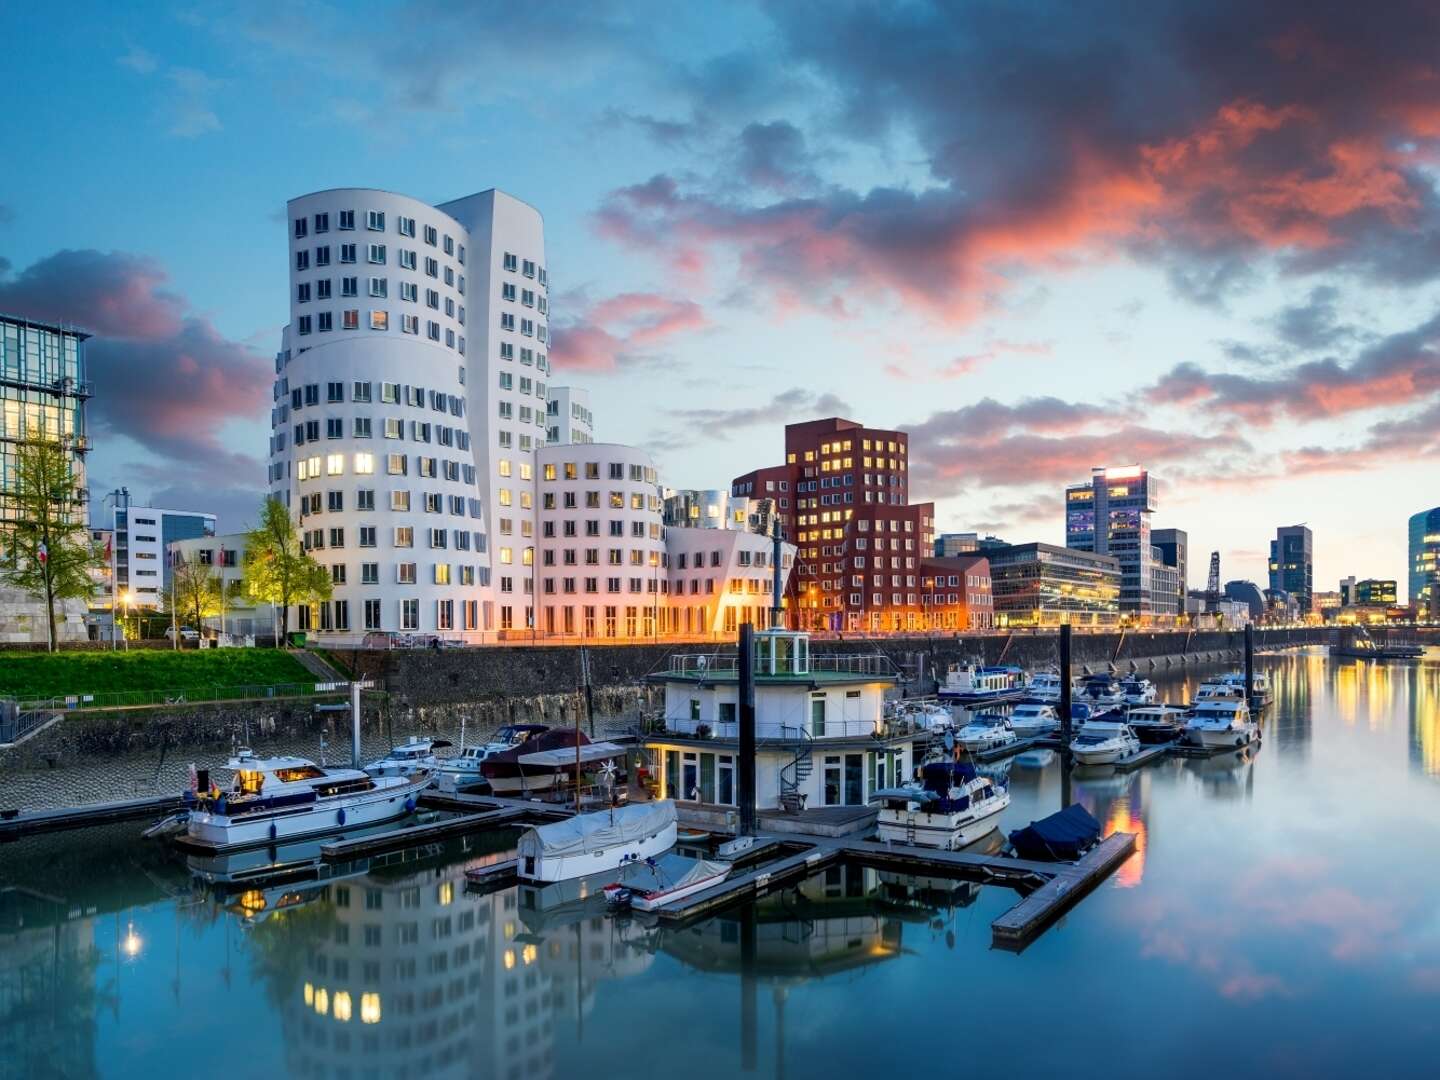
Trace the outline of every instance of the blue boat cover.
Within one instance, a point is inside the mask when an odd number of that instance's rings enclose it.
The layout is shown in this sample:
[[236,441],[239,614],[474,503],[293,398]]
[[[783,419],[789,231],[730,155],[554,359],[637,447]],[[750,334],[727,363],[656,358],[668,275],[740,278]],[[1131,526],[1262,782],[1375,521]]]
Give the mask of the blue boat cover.
[[1071,861],[1077,859],[1100,838],[1101,825],[1084,807],[1077,803],[1009,834],[1010,841],[1020,858],[1042,861]]
[[976,778],[978,774],[972,764],[961,762],[941,762],[924,765],[922,771],[922,783],[925,790],[945,794],[953,786],[960,786]]

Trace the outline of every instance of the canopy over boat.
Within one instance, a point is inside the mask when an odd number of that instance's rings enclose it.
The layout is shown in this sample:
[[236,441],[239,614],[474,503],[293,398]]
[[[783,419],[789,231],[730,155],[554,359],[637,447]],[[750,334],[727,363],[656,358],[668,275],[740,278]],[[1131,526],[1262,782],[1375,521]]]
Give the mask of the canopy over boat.
[[639,893],[668,892],[680,889],[699,881],[727,874],[734,867],[730,863],[687,857],[672,852],[644,861],[627,874],[624,883],[625,887]]
[[1047,861],[1067,861],[1076,859],[1099,839],[1101,825],[1084,807],[1077,803],[1011,833],[1008,837],[1020,858]]
[[[577,753],[573,746],[568,748],[554,749],[520,754],[517,759],[519,764],[526,767],[549,768],[572,766],[577,762]],[[615,757],[627,753],[626,749],[620,745],[608,742],[599,742],[580,746],[578,759],[582,764]]]
[[577,855],[613,847],[651,837],[676,824],[676,812],[673,800],[661,800],[623,806],[616,809],[583,814],[558,822],[528,829],[520,837],[516,844],[519,857],[549,858]]
[[951,786],[960,786],[977,778],[977,772],[972,764],[960,762],[938,762],[923,766],[922,775],[923,787],[933,792],[945,793]]

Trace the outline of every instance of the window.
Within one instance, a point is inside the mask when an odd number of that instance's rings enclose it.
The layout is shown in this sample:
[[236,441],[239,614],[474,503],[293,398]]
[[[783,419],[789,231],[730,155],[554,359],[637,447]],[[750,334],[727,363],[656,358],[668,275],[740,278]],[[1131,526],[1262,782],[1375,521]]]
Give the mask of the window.
[[387,457],[387,473],[391,475],[407,475],[407,462],[406,455],[402,454],[389,454]]
[[438,260],[432,257],[426,257],[424,267],[425,275],[432,277],[438,277],[439,273],[439,267]]
[[297,286],[297,303],[308,303],[311,298],[311,287],[309,283],[302,283]]
[[297,239],[305,238],[308,233],[308,220],[303,217],[294,220],[294,237]]
[[329,213],[319,213],[314,216],[314,232],[318,235],[329,231]]
[[358,295],[358,277],[344,277],[341,279],[342,287],[341,297],[354,297]]
[[367,630],[381,629],[381,601],[377,599],[366,599],[364,603],[364,623]]
[[327,312],[320,312],[317,317],[317,328],[319,332],[330,332],[333,328],[333,312],[325,311]]
[[415,270],[417,265],[417,252],[407,249],[399,249],[398,254],[398,265],[403,269]]
[[537,264],[530,260],[524,260],[522,271],[523,275],[528,278],[534,278]]
[[373,330],[379,330],[383,331],[388,329],[388,313],[384,311],[371,310],[370,315],[370,328]]
[[404,301],[413,303],[418,301],[418,285],[413,282],[400,282],[400,298]]
[[357,245],[354,243],[345,243],[340,245],[339,261],[342,263],[355,263],[357,260]]
[[371,396],[371,383],[364,381],[355,381],[352,386],[352,401],[369,403],[372,399]]
[[316,298],[320,300],[328,300],[332,297],[331,281],[328,279],[321,279],[315,282],[316,290]]
[[310,263],[310,252],[304,248],[295,252],[295,267],[296,271],[304,271],[309,269]]
[[503,256],[503,268],[507,271],[516,271],[518,268],[518,257],[512,253],[506,252]]
[[301,315],[297,321],[297,332],[301,335],[307,335],[311,333],[312,329],[312,317],[308,315]]
[[376,562],[366,562],[361,564],[361,584],[378,584],[379,578],[379,564]]
[[368,279],[368,292],[371,297],[387,297],[387,279],[372,277]]
[[347,309],[342,312],[342,328],[348,330],[354,330],[359,328],[359,313],[358,309]]
[[[396,526],[394,530],[393,545],[398,548],[406,548],[413,547],[413,526]],[[409,580],[413,582],[413,564],[409,564],[412,576]],[[402,583],[405,578],[401,577]]]
[[424,241],[427,245],[436,246],[438,241],[438,231],[434,226],[424,226]]
[[327,245],[316,247],[314,254],[315,267],[325,267],[330,265],[330,247]]
[[402,333],[414,335],[418,335],[419,331],[419,319],[417,315],[402,314]]
[[374,489],[357,489],[356,496],[356,509],[359,511],[374,511]]
[[513,283],[506,282],[502,284],[502,300],[508,301],[512,301],[516,300],[517,294],[517,286]]
[[501,330],[513,331],[516,325],[515,316],[509,313],[502,313],[500,317]]
[[354,469],[355,473],[362,475],[374,474],[374,458],[372,454],[361,452],[354,455]]
[[353,230],[355,226],[354,210],[341,210],[338,215],[338,228],[341,230]]
[[382,211],[367,211],[367,228],[372,231],[384,231],[385,227],[385,215]]
[[415,630],[419,628],[419,599],[407,599],[400,601],[401,630]]
[[367,248],[367,255],[368,261],[372,264],[384,264],[386,260],[386,246],[383,244],[370,244]]
[[373,526],[361,526],[359,529],[359,546],[363,548],[375,548],[377,541],[377,529]]
[[415,219],[401,216],[397,216],[397,227],[399,234],[413,238],[416,234],[416,224]]

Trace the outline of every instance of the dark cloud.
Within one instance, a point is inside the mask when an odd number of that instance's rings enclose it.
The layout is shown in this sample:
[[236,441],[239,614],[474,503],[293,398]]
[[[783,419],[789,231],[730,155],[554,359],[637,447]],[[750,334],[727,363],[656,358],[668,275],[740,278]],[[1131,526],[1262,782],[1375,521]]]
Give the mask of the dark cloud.
[[148,258],[124,253],[66,250],[40,260],[16,275],[0,274],[0,311],[75,326],[94,334],[86,346],[87,372],[96,392],[89,409],[90,424],[104,451],[105,435],[125,436],[169,462],[165,476],[171,484],[189,477],[197,486],[261,483],[264,464],[253,454],[232,449],[221,430],[232,421],[261,421],[270,402],[271,365],[265,356],[220,334],[205,317],[193,312],[184,298],[168,289],[164,269]]
[[781,120],[768,123],[751,123],[742,130],[739,137],[738,173],[751,187],[783,193],[814,186],[818,182],[802,131],[786,121]]

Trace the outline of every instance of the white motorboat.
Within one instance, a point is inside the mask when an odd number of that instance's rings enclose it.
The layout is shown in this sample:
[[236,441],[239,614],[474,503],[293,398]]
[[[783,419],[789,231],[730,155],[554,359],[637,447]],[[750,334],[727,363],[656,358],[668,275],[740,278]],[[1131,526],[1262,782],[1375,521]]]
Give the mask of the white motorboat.
[[518,875],[523,882],[546,883],[569,880],[613,871],[625,865],[656,857],[673,848],[677,839],[677,818],[673,800],[659,800],[582,814],[555,823],[528,828],[517,841]]
[[982,714],[973,719],[956,733],[956,741],[965,750],[971,752],[991,750],[1017,741],[1017,737],[1008,719],[997,715]]
[[1083,701],[1097,710],[1122,705],[1125,699],[1120,683],[1109,674],[1092,674],[1081,678],[1074,695],[1075,699]]
[[952,665],[937,692],[941,700],[950,699],[962,704],[990,704],[1017,699],[1027,693],[1026,676],[1022,669],[1012,666],[985,666],[973,665]]
[[546,724],[515,724],[501,727],[487,743],[460,748],[459,753],[439,760],[437,786],[443,791],[457,791],[483,782],[482,766],[487,759],[510,750],[531,738],[549,730]]
[[227,766],[234,774],[231,788],[225,791],[202,784],[188,817],[186,833],[189,840],[212,849],[230,849],[330,833],[396,819],[414,810],[419,795],[430,782],[433,774],[424,768],[405,776],[372,777],[361,769],[325,768],[300,757],[257,758],[249,748],[241,749]]
[[1010,725],[1017,737],[1025,738],[1046,734],[1056,730],[1060,726],[1057,707],[1051,704],[1036,702],[1022,702],[1015,707],[1009,718]]
[[451,743],[445,739],[419,737],[411,735],[406,743],[392,748],[386,757],[364,765],[364,771],[372,777],[409,775],[419,769],[426,769],[435,774],[440,764],[434,750],[450,747]]
[[1126,713],[1125,719],[1142,743],[1153,744],[1170,742],[1182,734],[1190,711],[1185,707],[1166,705],[1147,705],[1129,708]]
[[894,718],[902,723],[909,722],[916,730],[931,731],[943,731],[954,727],[954,716],[946,706],[932,701],[902,701],[898,706]]
[[1187,739],[1206,747],[1243,747],[1258,738],[1258,727],[1247,704],[1241,699],[1215,698],[1196,702],[1185,730]]
[[734,868],[731,862],[698,859],[672,853],[647,859],[631,868],[622,880],[605,886],[603,890],[606,900],[613,905],[626,906],[642,911],[651,911],[723,882]]
[[1057,704],[1060,700],[1063,687],[1063,683],[1057,671],[1048,671],[1035,675],[1029,685],[1028,692],[1030,697],[1043,703]]
[[974,842],[995,827],[995,819],[1010,803],[1009,791],[965,763],[937,763],[923,766],[921,782],[877,790],[869,800],[880,804],[877,824],[879,840],[955,850]]
[[1243,682],[1238,686],[1222,678],[1203,682],[1197,689],[1193,704],[1197,705],[1203,702],[1219,700],[1224,701],[1241,701],[1244,697],[1244,691]]
[[1102,720],[1089,720],[1083,725],[1071,744],[1070,749],[1078,763],[1084,765],[1097,765],[1112,764],[1124,757],[1137,752],[1140,748],[1140,741],[1129,725],[1122,721]]
[[[1256,704],[1267,705],[1273,701],[1273,693],[1271,684],[1268,674],[1255,670],[1252,681],[1252,689]],[[1245,677],[1243,671],[1227,673],[1219,680],[1228,685],[1236,687],[1243,693],[1245,686]]]
[[1156,700],[1157,694],[1156,688],[1150,680],[1134,675],[1132,675],[1120,681],[1120,690],[1124,704],[1130,706],[1140,706],[1153,704]]

